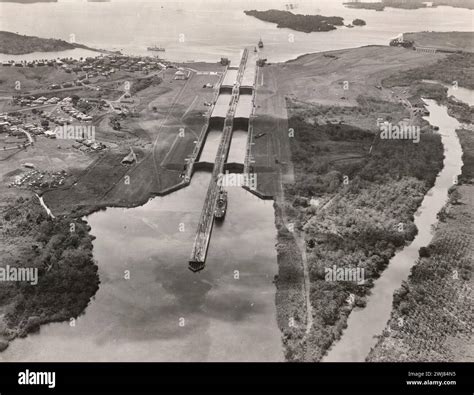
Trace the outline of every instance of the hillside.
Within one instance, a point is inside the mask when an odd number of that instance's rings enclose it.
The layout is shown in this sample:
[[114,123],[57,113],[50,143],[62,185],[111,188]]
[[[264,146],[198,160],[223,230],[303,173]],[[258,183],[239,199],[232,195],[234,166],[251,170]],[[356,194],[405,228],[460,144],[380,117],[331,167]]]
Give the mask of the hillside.
[[96,50],[83,45],[74,43],[70,43],[59,39],[46,39],[33,36],[21,35],[12,32],[0,31],[0,53],[16,55],[26,54],[34,52],[52,52],[68,50],[78,48],[82,48],[92,50]]

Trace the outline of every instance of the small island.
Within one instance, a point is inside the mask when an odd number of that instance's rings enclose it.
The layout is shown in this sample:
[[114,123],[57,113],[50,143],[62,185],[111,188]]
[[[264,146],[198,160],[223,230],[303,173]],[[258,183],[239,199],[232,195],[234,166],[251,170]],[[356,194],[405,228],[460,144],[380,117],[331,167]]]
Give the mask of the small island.
[[365,26],[366,24],[366,22],[364,20],[360,19],[354,19],[352,23],[352,25],[357,26]]
[[75,43],[70,43],[66,41],[58,39],[46,39],[33,36],[21,35],[15,33],[4,31],[0,31],[0,53],[12,55],[21,55],[36,52],[52,52],[68,50],[79,48],[100,52],[102,51],[88,47],[84,45]]
[[334,16],[330,17],[319,15],[310,15],[294,14],[291,12],[272,9],[273,10],[261,11],[254,10],[248,11],[244,11],[245,14],[267,22],[276,23],[278,28],[286,28],[307,33],[316,32],[322,32],[335,30],[337,26],[343,26],[343,18]]

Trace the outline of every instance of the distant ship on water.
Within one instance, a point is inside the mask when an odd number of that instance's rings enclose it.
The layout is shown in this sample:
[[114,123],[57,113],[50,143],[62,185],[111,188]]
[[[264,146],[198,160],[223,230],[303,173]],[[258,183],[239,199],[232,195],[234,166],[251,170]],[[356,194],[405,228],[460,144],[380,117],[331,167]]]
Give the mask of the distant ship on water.
[[157,46],[159,45],[154,45],[152,46],[147,47],[147,50],[152,51],[157,51],[164,52],[165,48]]
[[258,46],[259,48],[263,48],[264,46],[262,39],[260,37],[259,43],[258,41]]

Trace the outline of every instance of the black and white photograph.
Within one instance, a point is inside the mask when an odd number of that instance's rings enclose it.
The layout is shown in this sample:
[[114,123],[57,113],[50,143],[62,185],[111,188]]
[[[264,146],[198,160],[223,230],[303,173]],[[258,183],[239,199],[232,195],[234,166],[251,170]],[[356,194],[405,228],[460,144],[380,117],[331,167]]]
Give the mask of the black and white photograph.
[[[474,324],[474,0],[0,0],[0,393],[95,393],[93,380],[115,380],[130,392],[127,371],[138,369],[145,376],[205,385],[233,375],[272,375],[291,382],[290,375],[304,374],[333,386],[322,393],[355,393],[371,381],[379,393],[473,394]],[[159,393],[189,393],[171,389]]]

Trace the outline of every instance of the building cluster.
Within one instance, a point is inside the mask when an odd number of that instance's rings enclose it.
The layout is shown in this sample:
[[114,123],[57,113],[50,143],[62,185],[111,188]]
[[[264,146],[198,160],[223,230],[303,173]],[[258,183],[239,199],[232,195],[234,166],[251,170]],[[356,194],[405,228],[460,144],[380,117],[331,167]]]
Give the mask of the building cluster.
[[81,139],[76,139],[72,146],[74,148],[84,152],[95,151],[100,151],[106,148],[108,148],[103,143],[95,141],[88,139],[83,139],[79,138]]
[[[33,169],[22,175],[15,178],[16,179],[9,184],[8,185],[9,188],[14,187],[23,187],[39,189],[40,188],[53,188],[58,187],[63,185],[67,176],[67,172],[64,170],[51,173],[46,172],[35,169]],[[34,167],[34,165],[30,164],[25,164],[25,167]]]
[[76,119],[82,121],[92,121],[92,117],[89,115],[85,114],[74,107],[72,102],[72,98],[68,97],[67,97],[60,102],[60,106],[62,110],[63,111],[67,114]]
[[9,132],[11,127],[17,125],[21,123],[16,117],[9,115],[5,113],[0,113],[0,132]]
[[35,125],[28,123],[17,115],[4,113],[0,113],[0,133],[6,133],[12,136],[18,136],[25,135],[24,130],[30,131],[36,134],[38,128],[38,133],[43,133],[44,129]]
[[67,58],[45,61],[47,60],[25,61],[21,62],[17,61],[7,61],[2,63],[2,67],[53,67],[62,70],[67,73],[74,73],[78,76],[76,80],[62,83],[51,84],[49,88],[55,90],[90,84],[89,79],[96,77],[108,77],[112,74],[118,71],[131,72],[142,72],[147,73],[156,70],[160,70],[167,67],[167,62],[157,58],[146,56],[108,55],[107,56],[91,57],[77,59]]
[[[92,117],[75,108],[72,103],[72,98],[68,97],[62,99],[55,97],[48,99],[44,97],[37,98],[33,96],[22,98],[13,98],[18,104],[27,105],[47,104],[56,105],[62,110],[63,116],[55,111],[47,112],[42,112],[38,111],[39,118],[53,123],[60,126],[67,124],[71,124],[75,119],[82,122],[88,122],[92,121]],[[33,123],[26,121],[20,112],[0,113],[0,131],[13,136],[19,136],[25,133],[24,131],[28,132],[33,135],[44,135],[50,138],[56,138],[54,131],[48,130],[48,122]]]
[[31,107],[43,105],[57,104],[61,99],[57,97],[55,97],[47,98],[43,96],[39,97],[31,96],[17,96],[13,98],[13,103],[17,105],[23,106],[27,106]]

